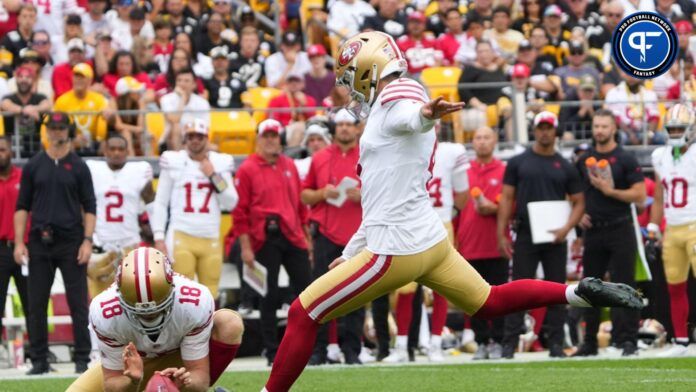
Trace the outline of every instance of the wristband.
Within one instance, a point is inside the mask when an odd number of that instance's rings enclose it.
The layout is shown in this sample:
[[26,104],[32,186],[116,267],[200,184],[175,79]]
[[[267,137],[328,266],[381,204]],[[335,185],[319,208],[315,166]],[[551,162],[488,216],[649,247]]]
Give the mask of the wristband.
[[217,173],[213,173],[209,178],[214,188],[217,193],[221,193],[225,191],[228,187],[228,185],[224,178]]
[[86,241],[90,241],[88,242],[93,243],[93,237],[91,236],[84,236],[83,240]]

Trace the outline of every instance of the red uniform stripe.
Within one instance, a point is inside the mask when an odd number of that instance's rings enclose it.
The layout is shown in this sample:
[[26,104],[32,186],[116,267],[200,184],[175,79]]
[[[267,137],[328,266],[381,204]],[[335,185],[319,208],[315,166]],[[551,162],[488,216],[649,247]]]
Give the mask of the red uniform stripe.
[[138,257],[139,253],[136,249],[134,259],[134,272],[135,278],[134,280],[135,290],[137,297],[137,302],[141,303],[142,301],[139,284],[140,275]]
[[198,334],[204,330],[210,323],[212,319],[213,314],[211,312],[208,318],[204,324],[191,330],[186,336],[193,336]]
[[146,287],[147,295],[147,302],[152,301],[154,301],[154,298],[152,294],[150,279],[149,268],[149,250],[145,249],[147,250],[144,250],[145,256],[145,271],[144,271]]
[[384,93],[385,96],[390,94],[401,93],[407,93],[420,95],[424,95],[424,91],[422,89],[418,89],[414,87],[408,86],[398,86],[391,89],[385,88]]
[[425,100],[421,97],[419,97],[411,95],[397,95],[392,97],[385,99],[381,101],[381,104],[384,105],[387,103],[403,99],[409,99],[417,101],[425,104]]
[[392,256],[387,256],[384,264],[378,273],[375,274],[371,279],[366,282],[352,293],[346,296],[328,308],[323,312],[319,315],[318,319],[321,320],[328,314],[351,299],[358,295],[368,288],[383,276],[386,271],[390,267]]
[[379,256],[380,255],[373,255],[369,262],[362,267],[348,278],[320,297],[316,300],[306,309],[309,314],[312,310],[324,301],[328,299],[353,281],[358,278],[367,271],[374,266]]

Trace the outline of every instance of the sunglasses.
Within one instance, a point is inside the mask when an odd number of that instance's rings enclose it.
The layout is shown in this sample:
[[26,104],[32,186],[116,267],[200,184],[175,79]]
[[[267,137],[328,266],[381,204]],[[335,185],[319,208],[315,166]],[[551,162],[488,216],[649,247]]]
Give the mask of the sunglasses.
[[583,55],[584,53],[584,51],[580,50],[572,50],[568,53],[571,55]]
[[40,40],[36,41],[33,41],[32,44],[34,46],[41,46],[48,45],[50,42],[47,40]]
[[195,133],[191,132],[186,134],[186,139],[189,140],[203,140],[207,138],[207,136],[199,133]]

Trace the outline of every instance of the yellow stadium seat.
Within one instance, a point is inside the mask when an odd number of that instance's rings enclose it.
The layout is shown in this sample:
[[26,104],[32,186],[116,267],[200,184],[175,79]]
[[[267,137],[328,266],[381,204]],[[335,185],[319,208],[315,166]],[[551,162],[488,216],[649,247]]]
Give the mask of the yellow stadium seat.
[[4,118],[3,117],[0,121],[0,136],[4,136],[5,134],[4,122]]
[[496,105],[488,105],[487,108],[487,125],[492,128],[495,128],[498,124],[499,119],[498,108]]
[[445,100],[454,101],[454,102],[459,101],[458,89],[457,86],[461,73],[461,69],[457,67],[433,67],[431,68],[426,68],[421,74],[421,80],[426,87],[428,88],[431,98],[436,98],[440,96],[443,96]]
[[233,111],[229,112],[215,112],[211,113],[211,121],[210,136],[211,142],[217,144],[220,152],[236,155],[247,155],[252,153],[255,147],[256,129],[256,123],[252,115],[245,111]]
[[545,105],[545,110],[553,113],[558,116],[560,113],[560,105],[558,104],[549,104]]
[[152,150],[159,156],[159,141],[165,129],[165,123],[166,125],[164,114],[160,112],[153,112],[151,113],[147,113],[145,117],[146,128],[148,133],[152,136],[153,143]]
[[300,7],[300,15],[302,27],[302,31],[306,31],[306,25],[311,15],[311,11],[310,8],[317,7],[321,9],[324,5],[324,0],[302,0]]
[[[275,97],[281,94],[282,90],[273,88],[255,87],[248,90],[242,94],[242,102],[247,106],[253,109],[266,109],[270,100]],[[267,118],[266,112],[262,110],[254,110],[253,117],[256,123],[259,123]]]
[[664,102],[658,102],[658,109],[659,115],[658,130],[662,130],[663,128],[663,121],[666,113],[668,109]]

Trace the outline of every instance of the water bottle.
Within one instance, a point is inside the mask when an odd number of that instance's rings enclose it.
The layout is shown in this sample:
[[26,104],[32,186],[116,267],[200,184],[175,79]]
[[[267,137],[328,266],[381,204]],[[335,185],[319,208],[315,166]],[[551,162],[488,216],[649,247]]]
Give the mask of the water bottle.
[[613,177],[610,164],[606,159],[602,159],[597,162],[597,175],[602,178],[606,180],[610,183],[610,187],[614,189],[614,184]]
[[16,332],[15,340],[14,338],[13,343],[13,354],[14,368],[19,368],[23,367],[24,363],[24,351],[23,332],[20,330]]
[[474,187],[470,190],[470,194],[474,202],[477,209],[481,207],[481,205],[488,199],[483,195],[483,191],[478,187]]
[[588,171],[588,173],[593,173],[591,174],[597,175],[597,162],[596,158],[592,157],[588,157],[585,161],[585,164]]

